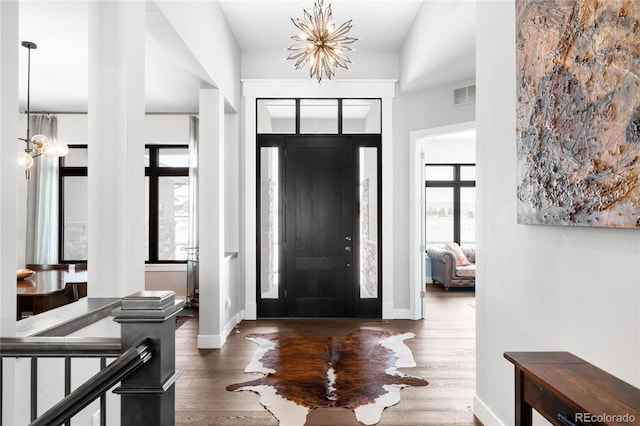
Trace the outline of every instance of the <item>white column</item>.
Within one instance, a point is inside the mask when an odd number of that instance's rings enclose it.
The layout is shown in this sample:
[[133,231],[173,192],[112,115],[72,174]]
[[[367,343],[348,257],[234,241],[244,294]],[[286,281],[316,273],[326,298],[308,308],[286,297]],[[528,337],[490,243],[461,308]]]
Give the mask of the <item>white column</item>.
[[382,239],[383,243],[382,262],[382,318],[389,319],[395,318],[394,311],[394,292],[395,284],[393,271],[394,265],[394,252],[393,212],[394,208],[393,197],[394,190],[393,179],[393,123],[392,98],[383,98],[382,101],[382,154]]
[[224,99],[218,89],[200,89],[199,105],[199,193],[198,198],[199,214],[199,286],[200,296],[198,348],[221,348],[226,338],[224,331],[224,300],[222,300],[224,247]]
[[[0,2],[0,53],[0,129],[0,245],[0,278],[2,283],[12,283],[15,279],[15,271],[17,262],[16,249],[16,241],[17,213],[25,213],[17,208],[17,180],[19,175],[24,176],[17,167],[16,161],[17,155],[24,147],[24,143],[19,143],[18,137],[22,137],[18,127],[18,51],[19,47],[18,30],[18,3],[14,1]],[[0,310],[1,320],[0,335],[5,336],[10,336],[15,334],[16,287],[12,285],[1,285],[0,290]]]
[[243,107],[244,117],[244,127],[245,131],[242,146],[241,174],[244,178],[242,182],[243,187],[241,208],[242,216],[242,248],[241,246],[243,272],[241,280],[245,288],[244,319],[255,320],[257,316],[256,286],[257,280],[256,260],[257,256],[257,242],[256,213],[257,205],[256,196],[257,192],[256,181],[257,160],[256,155],[256,98],[245,98]]
[[[0,1],[0,78],[0,243],[0,282],[4,284],[0,286],[0,336],[15,336],[16,297],[15,274],[17,259],[16,252],[17,228],[17,213],[25,213],[17,208],[17,178],[25,176],[17,168],[16,157],[20,149],[24,149],[24,145],[18,143],[19,132],[18,101],[18,53],[19,49],[18,26],[18,1]],[[3,424],[14,424],[15,400],[14,395],[15,383],[14,362],[7,360],[4,365],[2,388],[4,397],[2,415]]]
[[88,111],[88,180],[89,224],[88,233],[89,297],[124,296],[144,288],[144,139],[145,85],[144,74],[145,2],[100,1],[89,4],[89,88]]

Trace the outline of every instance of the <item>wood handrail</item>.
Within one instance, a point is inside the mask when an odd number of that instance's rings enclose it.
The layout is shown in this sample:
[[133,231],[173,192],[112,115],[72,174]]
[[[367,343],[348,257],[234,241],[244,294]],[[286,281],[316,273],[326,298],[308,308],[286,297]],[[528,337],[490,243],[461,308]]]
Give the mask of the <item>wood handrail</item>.
[[145,338],[122,354],[122,355],[75,390],[31,423],[30,426],[58,425],[65,422],[83,409],[133,372],[151,359],[153,352],[153,346],[150,338]]
[[122,353],[121,338],[100,338],[78,337],[17,337],[13,338],[3,337],[0,340],[0,357],[4,358],[11,357],[19,358],[24,357],[54,357],[58,358],[65,357],[79,358],[88,357],[118,357]]

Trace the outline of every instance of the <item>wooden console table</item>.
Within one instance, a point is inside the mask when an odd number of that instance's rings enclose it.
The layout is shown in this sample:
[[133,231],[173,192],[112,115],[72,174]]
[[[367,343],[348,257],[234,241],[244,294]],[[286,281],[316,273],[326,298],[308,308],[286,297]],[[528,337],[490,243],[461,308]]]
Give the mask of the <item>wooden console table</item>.
[[515,426],[530,426],[532,422],[532,407],[554,425],[568,426],[577,425],[640,425],[640,390],[585,361],[567,352],[505,352],[504,357],[515,365]]

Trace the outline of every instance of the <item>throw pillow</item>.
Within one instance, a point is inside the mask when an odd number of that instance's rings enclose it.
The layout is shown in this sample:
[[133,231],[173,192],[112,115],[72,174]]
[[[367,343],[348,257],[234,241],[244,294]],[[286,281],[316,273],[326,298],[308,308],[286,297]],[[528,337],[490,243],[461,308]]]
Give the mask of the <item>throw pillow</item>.
[[460,247],[457,243],[453,242],[454,243],[448,243],[446,244],[446,248],[453,252],[456,258],[456,262],[458,266],[465,266],[470,264],[464,253]]

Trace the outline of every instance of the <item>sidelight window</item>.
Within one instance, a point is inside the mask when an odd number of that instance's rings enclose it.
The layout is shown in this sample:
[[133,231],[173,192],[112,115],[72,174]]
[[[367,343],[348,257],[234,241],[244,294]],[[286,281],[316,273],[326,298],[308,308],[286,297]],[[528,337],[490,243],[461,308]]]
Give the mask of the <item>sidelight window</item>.
[[279,159],[280,151],[278,147],[260,147],[260,187],[260,215],[259,219],[260,225],[260,293],[262,299],[275,299],[279,298],[281,245],[280,220],[281,213],[280,204],[280,178]]
[[360,210],[359,214],[360,274],[360,298],[378,298],[378,254],[379,250],[378,201],[378,149],[374,147],[359,147],[359,202]]

